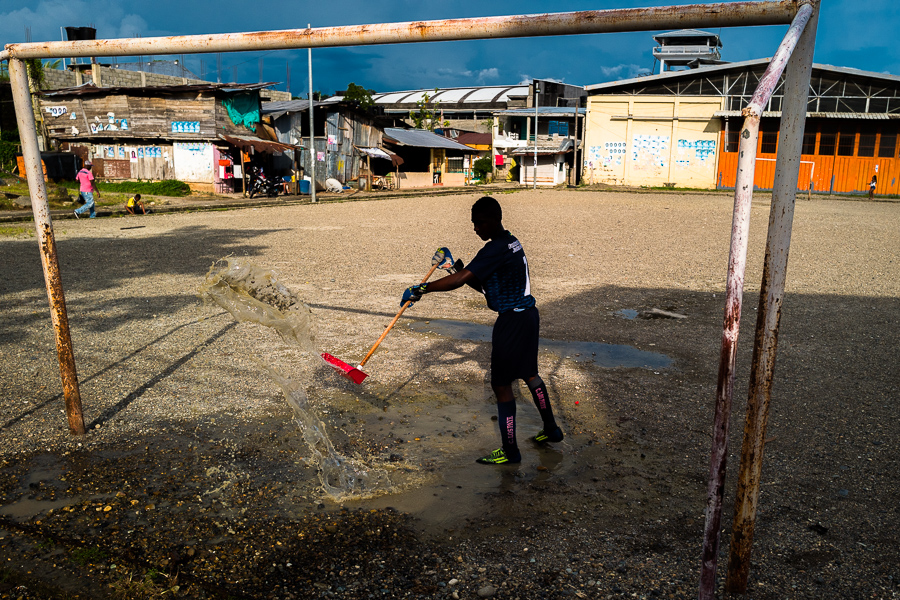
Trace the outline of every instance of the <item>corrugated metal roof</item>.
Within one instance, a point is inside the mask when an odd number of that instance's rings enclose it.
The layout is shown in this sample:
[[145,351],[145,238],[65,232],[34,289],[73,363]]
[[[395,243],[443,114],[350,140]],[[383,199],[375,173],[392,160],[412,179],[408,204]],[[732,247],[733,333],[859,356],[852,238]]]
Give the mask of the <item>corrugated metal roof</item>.
[[447,138],[426,130],[415,129],[385,128],[384,132],[385,140],[405,146],[431,148],[438,148],[458,150],[474,154],[474,150],[464,145]]
[[[878,113],[838,112],[807,112],[807,118],[855,119],[878,120],[900,119],[900,114]],[[738,110],[730,110],[728,111],[717,111],[713,113],[713,117],[741,117],[742,113]],[[768,117],[781,118],[782,111],[763,111],[762,118]]]
[[243,84],[206,84],[167,86],[128,87],[98,87],[90,83],[75,87],[44,91],[36,91],[35,94],[45,97],[53,97],[103,95],[116,95],[149,96],[176,94],[192,92],[217,91],[228,93],[257,90],[274,86],[278,82],[269,82],[267,83]]
[[[309,100],[298,100],[265,102],[261,104],[261,113],[276,119],[287,113],[304,112],[308,110]],[[337,104],[341,101],[339,97],[335,97],[321,101],[314,101],[313,106],[315,113],[315,108],[320,106]]]
[[[685,78],[731,70],[737,70],[760,65],[767,65],[770,61],[770,57],[716,65],[709,65],[694,69],[679,71],[669,71],[654,75],[585,86],[586,91],[604,90],[614,88],[626,87],[637,84],[660,83],[681,78]],[[900,83],[900,76],[896,75],[866,71],[847,67],[837,67],[829,65],[814,63],[812,69],[848,75],[871,78]]]
[[509,96],[520,96],[527,95],[529,87],[525,85],[502,85],[498,86],[478,86],[455,88],[435,88],[415,90],[386,92],[373,94],[373,99],[378,105],[391,104],[414,104],[427,94],[431,102],[441,102],[449,104],[470,103],[484,103],[505,102],[509,101]]
[[[575,107],[539,107],[537,111],[539,116],[574,117],[576,109]],[[511,109],[496,111],[493,113],[499,115],[520,116],[533,116],[535,112],[535,108],[517,108]],[[586,109],[584,108],[577,109],[579,115],[586,115]]]
[[241,135],[233,135],[219,134],[219,138],[237,147],[245,150],[252,147],[254,150],[266,153],[281,153],[287,150],[294,150],[295,146]]

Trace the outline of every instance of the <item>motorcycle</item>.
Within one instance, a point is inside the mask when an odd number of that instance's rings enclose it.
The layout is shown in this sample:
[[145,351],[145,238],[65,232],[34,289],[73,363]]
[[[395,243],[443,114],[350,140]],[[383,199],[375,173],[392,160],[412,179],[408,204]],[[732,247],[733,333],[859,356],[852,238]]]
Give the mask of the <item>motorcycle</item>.
[[279,187],[274,180],[266,178],[262,168],[253,168],[250,172],[250,178],[249,197],[252,198],[256,195],[271,197],[275,197],[278,195]]

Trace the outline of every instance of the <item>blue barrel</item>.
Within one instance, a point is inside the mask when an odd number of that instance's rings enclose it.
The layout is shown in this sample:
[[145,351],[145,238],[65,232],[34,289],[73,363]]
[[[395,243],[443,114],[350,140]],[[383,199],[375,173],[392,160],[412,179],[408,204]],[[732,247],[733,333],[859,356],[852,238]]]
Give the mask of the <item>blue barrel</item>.
[[300,186],[300,194],[306,195],[310,194],[310,181],[305,179],[299,182]]

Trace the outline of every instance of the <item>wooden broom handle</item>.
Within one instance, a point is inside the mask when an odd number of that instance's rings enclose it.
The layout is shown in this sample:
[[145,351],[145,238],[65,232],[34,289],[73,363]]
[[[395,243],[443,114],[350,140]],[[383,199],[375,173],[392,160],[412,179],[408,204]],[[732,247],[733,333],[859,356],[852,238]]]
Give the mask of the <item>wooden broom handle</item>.
[[[414,302],[408,300],[400,309],[397,314],[382,334],[369,351],[363,360],[359,364],[357,368],[361,368],[366,363],[406,309]],[[423,279],[420,284],[426,283],[436,269],[438,264],[434,264],[427,274]]]

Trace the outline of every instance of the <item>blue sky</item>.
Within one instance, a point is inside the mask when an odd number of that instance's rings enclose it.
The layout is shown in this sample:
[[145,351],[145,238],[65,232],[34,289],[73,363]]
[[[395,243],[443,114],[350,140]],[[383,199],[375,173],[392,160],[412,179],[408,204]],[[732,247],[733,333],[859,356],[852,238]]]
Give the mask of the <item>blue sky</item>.
[[[60,27],[94,25],[102,38],[235,32],[317,27],[390,22],[664,5],[668,2],[628,0],[601,3],[578,0],[460,3],[426,0],[300,2],[279,0],[256,3],[198,0],[190,1],[158,0],[132,3],[119,0],[0,0],[0,44],[25,41],[28,27],[33,41],[60,40]],[[515,84],[535,77],[585,85],[634,76],[653,67],[651,32],[481,41],[391,45],[313,50],[314,88],[327,92],[344,89],[349,81],[379,91],[458,86]],[[871,0],[863,4],[846,0],[824,0],[819,24],[815,62],[900,75],[900,47],[891,41],[900,27],[900,5],[892,0]],[[262,58],[265,80],[281,82],[276,89],[284,89],[289,63],[292,93],[305,96],[307,89],[307,50],[222,54],[222,81],[233,81],[236,67],[240,82],[257,82]],[[736,61],[771,56],[787,26],[706,29],[723,37],[723,60]],[[203,59],[208,80],[216,80],[216,54],[185,56],[186,66],[199,75]]]

